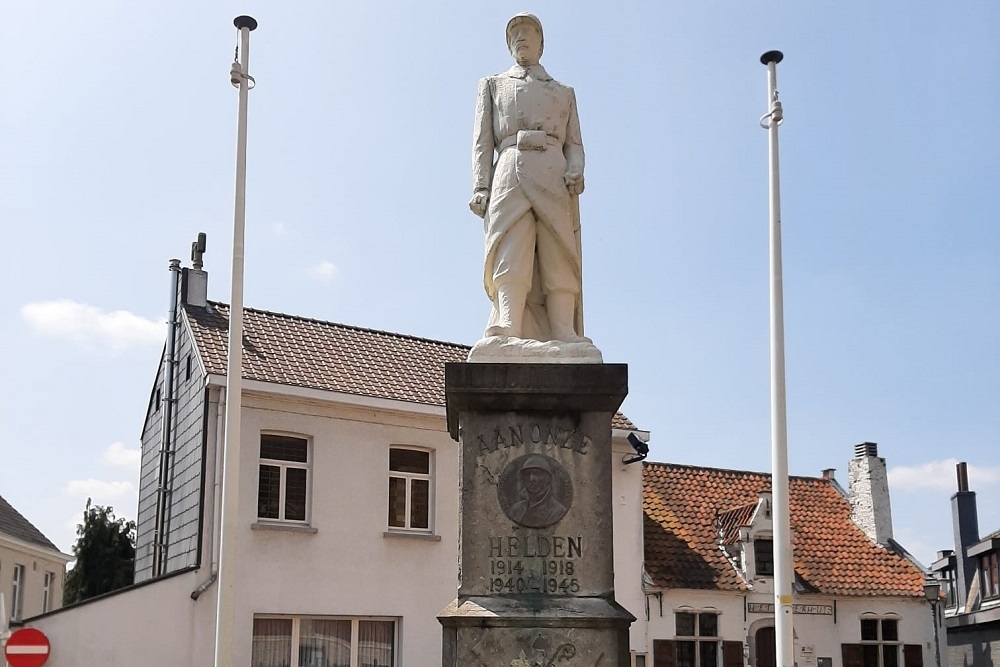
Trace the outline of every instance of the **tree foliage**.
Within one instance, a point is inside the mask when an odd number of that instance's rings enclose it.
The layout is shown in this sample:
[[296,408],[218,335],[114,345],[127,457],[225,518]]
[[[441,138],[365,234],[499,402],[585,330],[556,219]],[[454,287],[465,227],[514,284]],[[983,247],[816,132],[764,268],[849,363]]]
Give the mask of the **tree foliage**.
[[76,560],[74,568],[66,575],[63,598],[64,606],[125,587],[133,583],[135,552],[135,523],[122,518],[116,518],[112,506],[93,505],[88,497],[82,524],[77,525],[78,538],[72,550]]

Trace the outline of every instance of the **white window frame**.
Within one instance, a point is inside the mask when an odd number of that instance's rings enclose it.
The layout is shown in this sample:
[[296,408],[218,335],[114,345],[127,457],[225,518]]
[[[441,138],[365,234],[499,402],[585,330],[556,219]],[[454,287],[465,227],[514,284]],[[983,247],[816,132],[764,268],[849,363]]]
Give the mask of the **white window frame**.
[[[387,521],[387,531],[394,532],[432,534],[434,526],[434,506],[435,488],[434,481],[435,463],[434,450],[425,448],[403,445],[391,445],[389,449],[389,465],[387,487],[387,509],[386,513]],[[405,526],[388,526],[389,480],[394,478],[405,480]],[[426,480],[428,484],[427,513],[429,525],[425,528],[419,527],[415,528],[410,526],[411,517],[412,485],[413,480]],[[427,454],[428,458],[428,473],[414,473],[391,470],[391,456],[393,450],[399,450],[414,451]]]
[[254,620],[262,620],[279,619],[292,621],[291,642],[291,656],[290,665],[299,665],[300,624],[302,620],[320,620],[327,621],[338,620],[351,622],[351,652],[350,667],[359,667],[359,622],[364,621],[393,622],[393,664],[386,667],[395,667],[401,663],[399,648],[400,618],[396,617],[361,616],[357,617],[337,616],[304,616],[273,614],[254,614]]
[[[698,609],[681,607],[674,610],[674,637],[676,662],[680,663],[678,650],[680,642],[693,642],[695,649],[693,667],[701,667],[701,643],[714,642],[716,646],[716,667],[721,667],[723,659],[722,649],[721,620],[722,615],[719,609],[711,608]],[[694,635],[677,635],[677,614],[688,614],[694,616]],[[702,615],[712,615],[716,617],[716,634],[711,636],[700,636],[700,623],[698,618]]]
[[[259,440],[258,453],[259,455],[264,436],[273,436],[288,437],[306,441],[306,463],[286,460],[266,458],[258,455],[258,502],[257,522],[289,524],[309,526],[311,521],[312,491],[313,486],[312,479],[313,443],[312,438],[304,434],[273,431],[261,431]],[[304,520],[285,518],[285,505],[287,485],[287,469],[302,469],[306,470],[305,513]],[[265,465],[279,468],[279,487],[278,518],[260,516],[259,503],[259,488],[261,468]]]
[[12,588],[10,620],[19,620],[22,618],[23,604],[23,598],[25,579],[25,565],[15,563],[13,568],[12,579]]
[[[878,667],[884,667],[884,647],[889,646],[896,648],[896,667],[904,667],[904,658],[902,654],[903,643],[900,638],[901,620],[899,616],[892,614],[879,615],[875,614],[863,614],[859,620],[859,627],[860,646],[878,646]],[[876,640],[864,640],[861,625],[861,621],[876,621]],[[883,639],[883,621],[894,621],[896,625],[896,639],[892,640]],[[865,666],[864,655],[862,651],[862,665]]]
[[55,576],[53,572],[45,571],[43,577],[43,590],[42,613],[45,613],[51,610],[51,604],[54,580]]

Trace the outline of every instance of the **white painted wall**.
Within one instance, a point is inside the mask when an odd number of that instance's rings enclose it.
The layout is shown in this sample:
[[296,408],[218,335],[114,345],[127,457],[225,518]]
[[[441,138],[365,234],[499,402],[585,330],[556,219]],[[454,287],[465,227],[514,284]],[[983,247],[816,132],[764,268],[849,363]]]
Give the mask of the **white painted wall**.
[[[796,595],[795,604],[835,605],[835,615],[796,614],[793,619],[796,647],[796,658],[800,667],[814,667],[817,657],[832,657],[834,667],[842,667],[841,645],[860,643],[860,620],[863,615],[872,614],[883,617],[894,616],[898,619],[899,639],[901,644],[917,644],[923,646],[923,660],[925,667],[933,667],[935,659],[930,607],[924,599],[882,597],[860,598],[844,598]],[[663,612],[661,617],[657,596],[649,596],[650,611],[648,653],[652,656],[654,639],[675,639],[674,612],[692,610],[719,610],[720,632],[724,640],[744,642],[749,665],[754,665],[753,636],[760,627],[773,625],[773,614],[744,613],[744,595],[713,591],[672,590],[663,592]],[[745,596],[748,603],[773,603],[773,595],[752,591]],[[798,652],[801,647],[811,647],[814,663],[803,662]]]

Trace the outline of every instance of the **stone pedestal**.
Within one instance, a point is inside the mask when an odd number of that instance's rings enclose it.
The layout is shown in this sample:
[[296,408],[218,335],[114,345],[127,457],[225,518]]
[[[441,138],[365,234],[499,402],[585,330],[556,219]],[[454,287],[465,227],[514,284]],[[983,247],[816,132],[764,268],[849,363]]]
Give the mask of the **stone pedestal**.
[[616,364],[446,364],[447,417],[450,434],[461,443],[460,576],[458,598],[438,616],[444,628],[443,667],[501,666],[506,667],[588,666],[623,667],[629,665],[628,628],[634,617],[614,599],[611,463],[611,420],[627,393],[627,366]]

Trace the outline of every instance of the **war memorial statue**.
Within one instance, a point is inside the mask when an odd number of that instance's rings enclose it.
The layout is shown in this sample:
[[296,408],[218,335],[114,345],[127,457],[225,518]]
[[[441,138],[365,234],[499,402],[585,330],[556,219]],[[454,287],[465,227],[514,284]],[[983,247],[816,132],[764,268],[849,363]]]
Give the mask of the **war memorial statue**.
[[627,365],[603,363],[601,352],[583,335],[581,251],[577,197],[584,189],[584,156],[574,90],[553,80],[539,63],[543,48],[542,25],[534,15],[520,13],[507,23],[505,41],[517,64],[506,72],[479,82],[474,134],[472,211],[485,219],[484,285],[493,307],[484,337],[473,347],[467,362],[445,365],[447,425],[450,435],[460,442],[459,584],[456,599],[438,615],[443,629],[443,667],[625,667],[629,664],[629,626],[635,617],[615,601],[612,483],[612,419],[627,394]]
[[484,288],[493,305],[484,337],[470,354],[470,361],[490,361],[514,357],[520,362],[551,361],[553,357],[581,363],[601,363],[601,354],[583,334],[581,244],[578,196],[583,193],[585,159],[574,89],[553,79],[539,62],[545,45],[541,22],[531,14],[520,14],[511,19],[506,28],[507,46],[516,63],[504,73],[483,78],[479,83],[473,136],[473,194],[468,206],[484,220],[485,240]]

